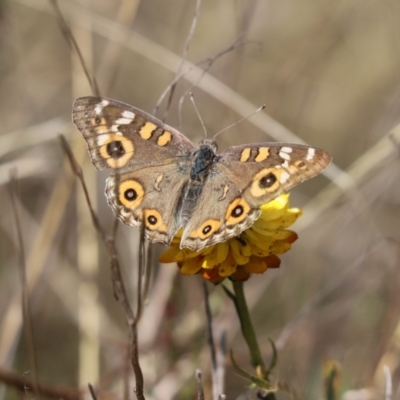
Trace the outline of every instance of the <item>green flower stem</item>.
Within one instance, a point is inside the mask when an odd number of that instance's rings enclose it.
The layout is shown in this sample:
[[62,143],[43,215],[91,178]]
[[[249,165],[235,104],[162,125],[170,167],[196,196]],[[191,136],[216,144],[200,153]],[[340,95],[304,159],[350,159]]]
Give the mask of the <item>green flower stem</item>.
[[260,350],[248,309],[244,293],[243,282],[237,282],[233,281],[233,287],[235,295],[234,303],[239,317],[241,326],[241,330],[249,349],[251,358],[251,363],[256,370],[258,377],[264,379],[268,378],[267,370],[262,356]]

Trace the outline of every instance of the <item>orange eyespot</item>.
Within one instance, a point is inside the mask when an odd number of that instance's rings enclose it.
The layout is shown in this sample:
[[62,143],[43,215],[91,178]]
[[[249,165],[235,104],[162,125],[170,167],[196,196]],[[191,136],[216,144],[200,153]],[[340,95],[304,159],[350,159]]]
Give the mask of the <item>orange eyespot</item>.
[[134,146],[132,142],[126,138],[121,135],[113,134],[106,135],[100,135],[98,141],[100,148],[100,154],[110,168],[114,169],[123,167],[134,155]]
[[203,240],[208,238],[214,233],[218,230],[221,225],[221,221],[213,219],[209,219],[204,222],[198,229],[192,232],[189,236],[191,238],[196,239],[194,238],[199,238]]
[[108,143],[106,147],[106,150],[108,154],[111,158],[116,159],[120,158],[126,153],[123,144],[123,142],[119,140],[115,141],[113,141]]
[[277,177],[271,172],[259,179],[259,184],[260,188],[265,189],[270,187],[274,185],[277,180]]
[[120,203],[125,207],[132,210],[136,209],[142,202],[144,197],[144,190],[142,185],[137,181],[131,179],[120,183],[118,190],[119,194],[118,198]]
[[155,230],[163,232],[167,232],[167,228],[163,221],[161,214],[156,210],[154,209],[144,209],[143,212],[143,220],[145,225],[147,229],[151,230]]
[[225,215],[225,219],[228,225],[231,225],[239,223],[243,221],[247,216],[251,208],[250,207],[248,203],[242,198],[237,198],[231,202],[227,210]]
[[272,168],[264,168],[260,172],[256,174],[251,185],[249,189],[252,196],[256,197],[260,197],[268,195],[276,191],[279,187],[279,182],[281,178],[282,174],[288,174],[286,171],[278,169]]

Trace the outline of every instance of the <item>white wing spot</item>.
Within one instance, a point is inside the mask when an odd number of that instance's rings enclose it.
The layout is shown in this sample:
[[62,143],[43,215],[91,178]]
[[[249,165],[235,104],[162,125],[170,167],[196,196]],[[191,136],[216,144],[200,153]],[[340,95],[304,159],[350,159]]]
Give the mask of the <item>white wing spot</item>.
[[161,191],[161,190],[159,186],[163,178],[163,175],[165,174],[159,174],[161,175],[157,176],[154,186],[154,189],[159,192]]
[[290,147],[282,147],[280,150],[281,152],[290,153],[294,150]]
[[291,158],[290,154],[287,153],[283,151],[283,147],[279,153],[279,155],[282,159],[286,160],[290,160]]
[[135,118],[135,114],[134,113],[130,111],[124,110],[122,113],[122,117],[132,120]]
[[108,134],[104,134],[102,135],[98,135],[97,138],[97,144],[100,146],[102,146],[107,140],[109,136]]
[[312,159],[313,159],[313,158],[315,154],[315,149],[313,148],[309,148],[307,153],[306,160],[309,161]]
[[100,115],[102,112],[103,108],[107,106],[109,103],[109,101],[103,99],[100,103],[95,106],[94,110],[97,115]]
[[130,118],[119,118],[114,122],[118,125],[126,125],[131,123],[132,121],[132,119]]
[[282,172],[279,177],[279,179],[280,183],[284,184],[289,179],[290,175],[290,174],[286,172]]

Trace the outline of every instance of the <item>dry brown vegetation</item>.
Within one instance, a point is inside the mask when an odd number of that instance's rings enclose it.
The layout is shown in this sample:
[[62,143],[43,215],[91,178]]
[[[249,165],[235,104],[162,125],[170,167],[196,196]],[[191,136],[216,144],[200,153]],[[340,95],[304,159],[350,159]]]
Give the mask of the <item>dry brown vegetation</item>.
[[[203,0],[186,61],[196,64],[215,56],[240,39],[242,45],[216,59],[202,77],[196,68],[179,81],[168,115],[168,123],[181,129],[195,143],[203,137],[201,126],[189,100],[179,113],[179,97],[192,87],[198,107],[210,133],[215,133],[265,103],[267,109],[217,137],[220,149],[246,142],[277,141],[306,142],[331,152],[335,163],[322,175],[293,189],[291,205],[304,208],[305,214],[294,226],[300,238],[283,258],[281,268],[247,281],[246,291],[264,356],[270,356],[269,337],[275,342],[280,353],[274,379],[302,399],[324,398],[323,367],[326,360],[336,360],[341,366],[338,390],[343,399],[400,399],[400,324],[400,3],[396,0],[350,0],[342,1],[284,0],[216,1]],[[125,390],[133,398],[133,378],[127,359],[128,332],[123,311],[114,300],[106,252],[93,227],[85,200],[57,138],[63,132],[83,169],[88,189],[104,228],[110,232],[114,219],[103,194],[106,174],[94,172],[81,135],[71,123],[71,106],[74,98],[92,93],[76,55],[69,49],[49,0],[3,0],[0,4],[0,129],[0,380],[11,383],[6,371],[13,370],[17,385],[33,378],[21,311],[20,252],[7,184],[11,167],[17,167],[20,193],[17,199],[26,259],[29,301],[40,382],[52,389],[61,387],[86,389],[87,381],[94,385],[99,399],[121,399]],[[97,78],[101,93],[151,112],[160,95],[175,76],[193,19],[196,1],[164,0],[59,0],[59,6],[72,29],[82,53]],[[195,368],[202,369],[206,398],[210,399],[210,357],[207,345],[203,296],[198,277],[180,277],[175,265],[159,265],[155,260],[152,266],[153,279],[139,329],[140,356],[147,399],[183,399],[196,397]],[[248,357],[232,305],[220,287],[210,289],[216,339],[225,331],[227,344],[243,367],[249,368]],[[117,244],[127,284],[134,302],[139,230],[120,226]],[[247,382],[236,376],[227,360],[225,390],[228,399],[254,398],[255,393],[246,391]],[[0,399],[20,399],[20,391],[0,383]],[[28,387],[27,398],[40,398]],[[154,261],[162,248],[154,247]],[[386,394],[390,380],[393,395]],[[165,111],[165,100],[158,115]]]

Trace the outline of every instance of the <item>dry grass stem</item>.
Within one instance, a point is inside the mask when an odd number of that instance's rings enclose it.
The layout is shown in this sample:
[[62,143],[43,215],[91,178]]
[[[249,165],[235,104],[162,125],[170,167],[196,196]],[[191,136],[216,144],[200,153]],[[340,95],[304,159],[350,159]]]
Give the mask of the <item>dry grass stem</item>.
[[[137,309],[135,314],[130,304],[119,264],[117,252],[115,245],[115,238],[106,234],[93,207],[82,172],[81,168],[77,162],[69,145],[65,139],[61,134],[60,138],[61,144],[67,156],[74,174],[78,178],[84,193],[86,202],[89,209],[94,227],[105,245],[108,253],[111,270],[114,293],[115,298],[121,305],[124,311],[127,322],[130,329],[130,349],[131,361],[136,380],[136,384],[135,393],[138,400],[144,400],[143,389],[143,376],[139,361],[138,346],[137,324],[140,318],[142,301],[141,294],[142,266],[146,264],[143,258],[139,259],[138,278],[139,291],[137,297]],[[143,247],[143,240],[139,245]]]
[[10,172],[10,177],[9,190],[13,215],[15,222],[19,252],[18,256],[19,260],[19,267],[21,290],[21,298],[23,322],[23,327],[25,336],[26,346],[28,350],[30,366],[31,368],[33,386],[33,390],[39,397],[41,400],[41,394],[39,389],[40,385],[38,373],[38,361],[35,346],[35,337],[31,310],[30,305],[30,297],[28,289],[26,271],[26,262],[25,249],[18,206],[20,195],[17,172],[15,169]]

